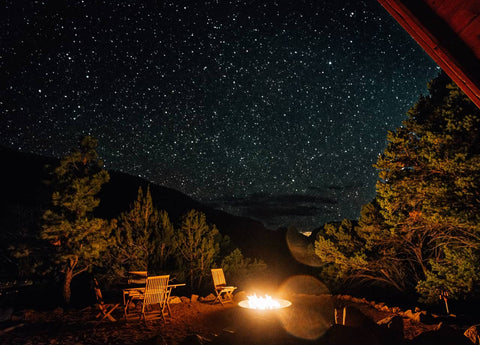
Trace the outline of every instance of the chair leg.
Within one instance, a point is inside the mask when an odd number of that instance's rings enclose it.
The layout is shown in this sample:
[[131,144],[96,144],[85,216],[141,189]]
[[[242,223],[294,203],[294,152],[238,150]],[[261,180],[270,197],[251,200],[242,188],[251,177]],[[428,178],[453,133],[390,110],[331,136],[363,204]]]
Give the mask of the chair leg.
[[120,304],[119,303],[114,305],[113,306],[109,311],[108,308],[106,306],[102,305],[99,306],[100,310],[101,310],[100,313],[97,314],[96,318],[98,318],[102,315],[103,315],[102,319],[100,321],[105,320],[103,319],[108,318],[110,321],[115,322],[117,321],[111,314],[114,310],[118,308]]
[[219,302],[223,305],[222,297],[221,296],[221,292],[216,292],[216,297],[212,304],[214,304],[218,301]]

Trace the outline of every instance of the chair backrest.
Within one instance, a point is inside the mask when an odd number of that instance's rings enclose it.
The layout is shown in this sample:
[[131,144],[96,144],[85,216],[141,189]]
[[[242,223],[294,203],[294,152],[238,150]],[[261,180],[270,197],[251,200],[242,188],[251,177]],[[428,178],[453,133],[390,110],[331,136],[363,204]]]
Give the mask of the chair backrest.
[[158,276],[147,277],[144,295],[144,306],[154,304],[158,304],[162,305],[165,301],[167,288],[169,280],[169,275],[164,275]]
[[213,281],[215,288],[219,286],[225,286],[226,284],[224,273],[222,268],[218,268],[220,269],[211,269],[211,270]]
[[148,271],[130,271],[128,272],[129,274],[128,279],[127,281],[129,285],[132,284],[139,284],[144,285],[146,284],[147,272]]

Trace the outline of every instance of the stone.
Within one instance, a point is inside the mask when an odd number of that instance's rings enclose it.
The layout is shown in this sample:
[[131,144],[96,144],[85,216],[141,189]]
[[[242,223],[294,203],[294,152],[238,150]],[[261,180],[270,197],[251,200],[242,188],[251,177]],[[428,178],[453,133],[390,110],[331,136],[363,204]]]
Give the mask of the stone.
[[64,311],[63,308],[59,307],[58,307],[54,309],[53,312],[56,316],[58,316],[63,315]]
[[[202,301],[206,301],[206,302],[210,301],[214,301],[215,300],[215,296],[212,294],[210,294],[200,299]],[[192,295],[192,299],[193,297],[195,295]],[[197,297],[198,299],[198,296]],[[193,300],[192,301],[193,303]]]
[[431,331],[425,332],[414,338],[408,345],[473,345],[470,341],[462,332],[455,329],[443,323],[439,323],[435,330]]
[[428,315],[426,311],[422,311],[414,312],[411,310],[409,309],[404,312],[399,314],[412,320],[421,323],[430,322],[433,318],[429,315]]
[[199,296],[195,294],[192,294],[190,300],[193,304],[194,303],[198,301]]
[[[401,316],[394,316],[390,318],[382,320],[381,324],[376,323],[356,308],[351,306],[349,306],[344,309],[338,309],[339,318],[343,320],[343,312],[345,312],[345,325],[343,326],[354,328],[358,330],[360,334],[368,335],[368,337],[362,335],[362,339],[370,341],[369,344],[392,345],[399,345],[404,343],[403,320]],[[346,339],[344,344],[350,344]]]
[[404,339],[404,326],[403,317],[396,315],[390,316],[381,320],[376,323],[386,330],[385,335],[392,338],[392,343],[403,343]]
[[26,310],[15,311],[11,316],[11,321],[30,321],[34,320],[36,316],[36,312],[32,309],[24,309]]
[[2,322],[10,320],[12,317],[13,312],[13,308],[1,308],[0,311],[0,322]]
[[470,327],[464,332],[464,336],[468,338],[472,343],[476,345],[480,345],[480,324],[478,324]]
[[171,304],[177,304],[182,303],[182,301],[180,297],[175,296],[171,296],[168,303]]
[[31,309],[26,309],[28,310],[24,310],[24,320],[29,321],[31,321],[35,319],[36,313],[35,311]]
[[189,298],[185,296],[181,296],[180,298],[183,303],[190,303],[190,298]]
[[345,317],[340,317],[345,319],[345,326],[365,328],[367,329],[374,328],[378,325],[376,323],[365,315],[357,308],[350,306],[344,308],[339,310],[339,313],[343,316],[342,312],[345,313]]

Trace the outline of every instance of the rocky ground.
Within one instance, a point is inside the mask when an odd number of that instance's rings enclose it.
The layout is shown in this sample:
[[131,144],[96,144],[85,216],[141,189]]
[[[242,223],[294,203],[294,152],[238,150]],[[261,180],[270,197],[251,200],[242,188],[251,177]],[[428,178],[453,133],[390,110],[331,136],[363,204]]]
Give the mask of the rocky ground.
[[[94,306],[78,310],[65,311],[59,308],[52,311],[23,310],[14,312],[11,319],[2,323],[0,329],[0,343],[7,345],[12,344],[63,344],[68,345],[91,344],[163,344],[167,345],[200,344],[332,344],[412,344],[416,345],[431,344],[472,344],[463,334],[464,329],[457,329],[438,325],[439,321],[421,311],[405,311],[347,296],[291,295],[292,306],[278,311],[257,312],[241,308],[236,303],[212,305],[209,301],[198,301],[192,302],[187,297],[177,298],[171,305],[172,317],[165,321],[153,321],[146,324],[140,320],[125,321],[120,307],[113,314],[117,321],[113,322],[107,320],[97,321],[96,316],[98,309]],[[237,300],[245,297],[238,293]],[[378,326],[378,322],[384,325]]]

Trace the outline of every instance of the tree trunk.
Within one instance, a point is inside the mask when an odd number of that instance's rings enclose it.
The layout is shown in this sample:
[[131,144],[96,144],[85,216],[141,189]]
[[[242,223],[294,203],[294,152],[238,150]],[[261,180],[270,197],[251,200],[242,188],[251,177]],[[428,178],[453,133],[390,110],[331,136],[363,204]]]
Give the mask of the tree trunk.
[[65,278],[63,288],[63,295],[64,301],[66,304],[67,306],[70,302],[71,296],[71,283],[73,276],[73,269],[72,269],[69,267],[67,267],[65,274]]

